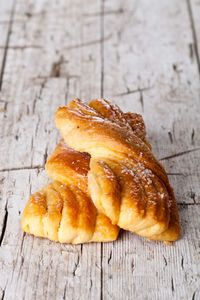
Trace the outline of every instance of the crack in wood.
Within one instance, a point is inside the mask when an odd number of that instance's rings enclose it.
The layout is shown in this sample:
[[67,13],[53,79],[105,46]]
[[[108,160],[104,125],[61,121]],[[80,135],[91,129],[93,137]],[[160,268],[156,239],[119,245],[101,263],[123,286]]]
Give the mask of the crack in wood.
[[129,10],[131,11],[127,11],[126,18],[124,18],[122,25],[117,31],[118,43],[120,43],[122,38],[122,33],[125,31],[126,27],[130,26],[131,19],[132,19],[135,14],[136,11],[138,6],[139,1],[138,0],[136,1],[132,1],[133,5],[132,9]]
[[42,93],[44,88],[45,88],[47,81],[49,77],[45,77],[43,78],[44,80],[41,85],[38,96],[41,100]]
[[29,190],[29,195],[33,194],[32,193],[32,189],[31,176],[31,172],[29,172],[28,176]]
[[[43,89],[44,89],[47,82],[47,79],[50,77],[45,77],[42,83],[41,84],[38,94],[34,97],[32,111],[33,114],[35,114],[36,102],[37,104],[38,97],[40,100],[42,95]],[[40,120],[40,116],[38,115],[39,120]]]
[[90,285],[89,289],[90,293],[93,285],[93,282],[91,278],[90,280]]
[[20,277],[24,262],[24,258],[21,254],[20,252],[21,259],[20,266],[18,273],[17,280],[16,280],[18,284],[18,282]]
[[[17,24],[23,24],[24,22],[24,20],[22,19],[16,19],[15,17],[14,23]],[[5,21],[0,21],[0,25],[8,25],[10,21],[8,20],[3,20]],[[15,16],[16,18],[17,14],[15,11]]]
[[29,106],[27,105],[26,107],[27,113],[28,116],[30,113]]
[[133,273],[135,269],[135,263],[133,259],[131,262],[131,272]]
[[186,177],[192,174],[180,173],[167,173],[167,175],[171,175],[182,176]]
[[164,261],[166,267],[167,265],[167,260],[163,254],[163,257]]
[[12,171],[25,170],[40,169],[44,169],[44,166],[38,165],[34,166],[27,166],[21,167],[5,168],[0,170],[0,172],[8,172]]
[[66,78],[66,85],[65,100],[65,105],[69,104],[68,103],[69,88],[70,86],[70,78]]
[[16,121],[16,122],[20,122],[22,118],[23,114],[23,112],[21,110],[20,112]]
[[132,90],[130,90],[127,86],[127,90],[128,91],[117,94],[113,95],[117,97],[118,96],[123,96],[136,93],[141,93],[141,92],[149,90],[153,88],[154,87],[147,87],[139,88]]
[[[44,47],[37,45],[30,45],[18,46],[12,45],[14,46],[9,46],[8,45],[7,50],[9,49],[18,50],[33,49],[41,49]],[[6,49],[6,46],[0,46],[0,49]]]
[[193,127],[191,137],[191,142],[193,146],[195,142],[194,141],[195,131]]
[[172,126],[172,130],[174,139],[176,140],[175,131],[175,126],[176,124],[174,119]]
[[195,300],[196,291],[195,291],[192,296],[192,300]]
[[2,99],[0,99],[0,103],[11,103],[11,101],[7,101]]
[[185,202],[187,203],[178,203],[178,205],[183,207],[186,206],[195,206],[198,205],[196,206],[200,205],[200,203],[197,202],[193,203],[189,203]]
[[5,296],[5,290],[3,290],[2,293],[1,300],[3,300]]
[[195,192],[191,191],[190,196],[194,203],[196,203],[195,196],[196,198],[196,196]]
[[8,31],[6,40],[4,53],[3,57],[2,64],[0,72],[0,92],[2,89],[3,79],[4,73],[6,62],[8,49],[9,47],[10,37],[12,30],[14,16],[15,12],[16,0],[13,0],[13,3],[11,11],[11,15],[10,17]]
[[96,261],[95,265],[97,268],[97,269],[101,270],[101,269],[98,263]]
[[168,135],[171,143],[173,144],[173,139],[172,134],[169,130]]
[[144,112],[144,103],[142,90],[140,90],[140,98],[139,99],[141,104],[142,112]]
[[43,157],[43,163],[45,169],[46,160],[47,162],[48,152],[48,147],[46,144],[45,151]]
[[64,61],[63,57],[62,55],[58,61],[53,63],[52,66],[51,72],[50,73],[50,77],[55,78],[59,78],[61,75],[61,65],[62,65]]
[[178,157],[186,154],[200,150],[200,147],[198,147],[198,148],[186,150],[186,151],[181,152],[170,155],[159,159],[160,161],[173,158],[176,157]]
[[32,13],[28,12],[26,12],[25,15],[26,16],[29,18],[31,18],[33,16]]
[[26,234],[27,233],[23,232],[21,244],[20,249],[20,255],[22,252],[24,241],[24,237],[25,239]]
[[7,223],[8,217],[8,213],[7,204],[6,202],[5,208],[5,212],[3,220],[2,229],[0,237],[0,248],[1,246],[5,235]]
[[181,268],[184,269],[184,264],[183,266],[184,260],[184,258],[182,254],[181,263]]
[[80,48],[90,46],[97,44],[101,44],[106,41],[109,40],[112,36],[112,34],[110,34],[106,37],[100,38],[101,39],[94,40],[87,42],[75,45],[74,45],[67,47],[64,48],[65,52],[67,50],[71,50]]
[[37,135],[40,121],[40,115],[38,113],[38,119],[36,125],[35,134]]
[[110,254],[108,260],[108,264],[109,264],[112,257],[112,251],[111,249]]
[[[52,77],[50,76],[38,76],[36,77],[32,77],[32,80],[35,81],[38,79],[41,79],[45,81],[42,83],[44,89],[44,87],[48,79]],[[81,77],[79,75],[75,75],[69,74],[68,73],[64,75],[59,77],[60,78],[70,79],[77,78],[77,79]]]
[[189,54],[191,61],[192,63],[193,61],[194,54],[193,49],[193,44],[191,43],[189,43]]
[[190,22],[192,32],[193,40],[194,50],[196,58],[198,71],[199,75],[199,79],[200,77],[200,59],[198,46],[198,42],[196,30],[194,22],[193,12],[192,11],[191,4],[190,0],[186,0],[187,2],[188,11]]
[[[33,165],[33,163],[34,151],[31,151],[31,168]],[[34,140],[32,135],[31,140],[31,147],[29,148],[33,149],[33,145],[34,141],[32,140]]]
[[[34,237],[31,237],[32,244],[30,250],[29,259],[26,260],[30,263],[28,263],[27,278],[29,277],[29,275],[31,263],[30,259],[32,255],[33,245]],[[13,270],[11,278],[11,282],[13,279],[13,277],[15,269],[16,264],[14,264]],[[27,286],[25,286],[24,296],[26,294]]]
[[32,113],[35,114],[35,111],[36,103],[38,99],[37,95],[36,97],[35,95],[33,102],[33,104]]
[[177,74],[178,80],[180,80],[180,73],[184,72],[182,71],[184,70],[179,69],[177,64],[174,63],[172,66],[175,73]]
[[103,11],[91,13],[86,13],[82,14],[82,16],[87,17],[89,17],[100,16],[100,17],[108,15],[114,15],[112,14],[116,15],[125,13],[124,12],[124,9],[122,8],[120,8],[116,10],[109,10],[102,12]]
[[174,291],[174,285],[173,276],[171,279],[171,288],[173,294]]
[[67,285],[66,283],[64,288],[63,295],[63,300],[67,299],[66,298],[66,291]]
[[78,253],[77,262],[76,260],[75,265],[72,273],[74,277],[75,275],[76,277],[76,272],[79,266],[80,262],[80,257]]

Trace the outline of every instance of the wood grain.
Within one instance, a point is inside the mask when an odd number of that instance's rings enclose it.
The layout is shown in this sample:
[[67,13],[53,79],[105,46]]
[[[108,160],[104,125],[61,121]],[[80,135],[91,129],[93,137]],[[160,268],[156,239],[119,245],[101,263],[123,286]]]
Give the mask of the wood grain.
[[[9,0],[7,1],[1,1],[0,4],[0,92],[2,86],[4,70],[5,66],[6,59],[8,46],[11,30],[13,21],[13,16],[14,12],[15,2],[14,0]],[[5,100],[0,99],[0,111],[5,111],[6,105],[7,105]]]
[[200,203],[199,184],[198,186],[200,171],[199,167],[200,151],[200,141],[198,133],[200,129],[199,115],[200,111],[199,94],[198,60],[193,51],[195,44],[187,2],[177,1],[144,1],[104,1],[104,11],[113,11],[119,13],[104,15],[104,34],[113,33],[112,38],[104,44],[104,96],[113,99],[125,109],[139,112],[143,114],[147,127],[148,138],[153,147],[153,151],[166,167],[171,182],[175,189],[177,200],[180,204],[180,210],[182,229],[182,239],[173,246],[167,248],[163,245],[145,241],[128,233],[123,234],[122,239],[113,244],[103,245],[103,294],[105,299],[196,299],[200,298],[199,279],[199,219],[200,207],[196,203]]
[[[114,0],[82,1],[11,0],[0,2],[0,65],[1,69],[0,114],[0,195],[0,299],[127,299],[188,299],[195,300],[200,298],[200,192],[199,188],[200,170],[200,101],[200,83],[199,54],[200,44],[199,1],[188,0],[182,1],[175,0],[151,1]],[[153,151],[165,166],[172,184],[179,204],[182,228],[182,238],[171,247],[161,243],[150,242],[127,232],[121,232],[119,239],[115,243],[101,244],[88,244],[80,246],[63,245],[26,235],[20,229],[21,213],[30,194],[43,186],[48,180],[44,170],[44,165],[47,157],[57,143],[59,136],[54,124],[53,116],[58,106],[64,105],[75,96],[87,100],[98,97],[110,98],[124,109],[142,113],[146,122],[148,137],[153,147]]]
[[[1,114],[1,172],[2,194],[0,222],[4,229],[1,240],[0,257],[1,272],[0,277],[0,297],[7,299],[79,299],[87,297],[100,298],[100,244],[91,244],[75,247],[68,245],[54,244],[46,240],[38,239],[23,234],[20,228],[21,213],[31,192],[38,190],[48,180],[43,170],[44,164],[48,154],[52,151],[59,137],[54,124],[54,113],[58,106],[66,104],[66,100],[79,95],[84,98],[91,98],[96,95],[100,97],[100,19],[97,23],[95,19],[82,16],[88,11],[87,5],[79,1],[69,3],[60,1],[47,5],[46,1],[29,2],[21,1],[16,4],[15,17],[11,34],[8,47],[1,94],[8,102],[6,111]],[[98,11],[100,6],[98,2],[88,1],[90,11]]]

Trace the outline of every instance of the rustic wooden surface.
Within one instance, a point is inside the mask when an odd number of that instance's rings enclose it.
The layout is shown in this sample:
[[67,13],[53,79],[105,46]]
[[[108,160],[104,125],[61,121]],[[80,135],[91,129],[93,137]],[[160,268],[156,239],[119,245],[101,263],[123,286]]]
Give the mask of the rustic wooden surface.
[[[187,299],[200,300],[200,97],[200,0],[142,0],[138,1],[128,0],[67,0],[48,1],[42,0],[0,0],[0,185],[0,299],[84,299],[142,299]],[[182,229],[182,238],[171,247],[161,243],[147,241],[142,238],[126,232],[121,232],[118,241],[109,244],[62,245],[24,234],[20,228],[21,213],[30,194],[43,186],[48,180],[44,170],[44,164],[48,155],[55,146],[60,136],[54,126],[53,116],[58,106],[65,104],[74,97],[90,100],[95,97],[105,97],[118,103],[123,109],[142,113],[147,126],[148,136],[155,154],[164,164],[174,187],[179,206]]]

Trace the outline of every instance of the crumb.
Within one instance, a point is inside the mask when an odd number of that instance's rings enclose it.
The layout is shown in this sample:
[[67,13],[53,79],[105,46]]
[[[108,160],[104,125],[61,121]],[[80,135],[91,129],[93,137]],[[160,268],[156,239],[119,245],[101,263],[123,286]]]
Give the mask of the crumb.
[[173,243],[168,241],[164,241],[165,244],[169,246],[173,246]]

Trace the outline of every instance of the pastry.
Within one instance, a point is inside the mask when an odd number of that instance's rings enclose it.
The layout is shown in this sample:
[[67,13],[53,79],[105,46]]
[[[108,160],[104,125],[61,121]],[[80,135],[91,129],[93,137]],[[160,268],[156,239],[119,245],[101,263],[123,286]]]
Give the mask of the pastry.
[[54,180],[48,184],[44,188],[32,195],[31,195],[23,213],[21,223],[22,229],[26,232],[39,237],[44,237],[53,241],[57,241],[61,243],[69,243],[76,244],[90,242],[106,242],[115,240],[118,237],[119,227],[112,224],[109,218],[101,213],[98,213],[96,208],[87,193],[87,175],[89,168],[89,162],[90,158],[88,154],[83,154],[68,148],[63,141],[60,141],[56,148],[50,156],[46,165],[47,174]]
[[180,228],[177,204],[166,173],[162,164],[153,155],[150,144],[146,140],[144,123],[138,115],[138,122],[134,122],[134,115],[126,114],[122,112],[118,106],[112,104],[106,100],[92,100],[89,105],[84,104],[81,100],[77,99],[71,101],[68,106],[59,108],[55,116],[56,126],[60,131],[67,145],[73,149],[80,152],[86,152],[91,155],[90,162],[90,170],[88,174],[88,189],[93,202],[99,213],[105,214],[110,219],[113,224],[149,239],[161,241],[173,241],[178,239],[180,235]]

